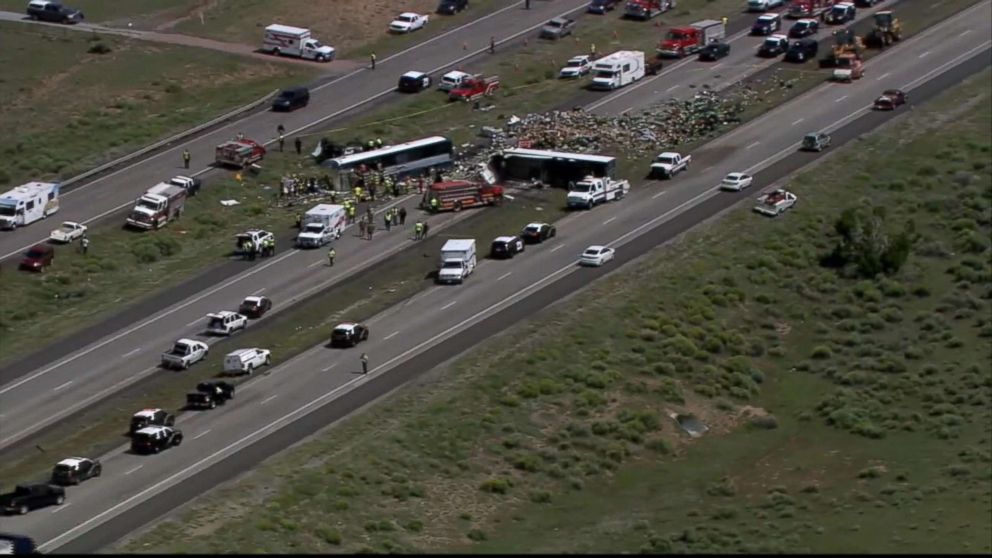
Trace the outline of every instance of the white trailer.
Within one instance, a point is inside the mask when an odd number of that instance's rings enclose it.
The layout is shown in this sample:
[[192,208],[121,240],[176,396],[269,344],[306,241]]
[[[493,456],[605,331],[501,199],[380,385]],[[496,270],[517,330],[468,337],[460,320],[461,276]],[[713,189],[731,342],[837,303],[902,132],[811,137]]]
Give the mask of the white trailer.
[[450,239],[441,248],[440,266],[437,277],[437,283],[462,283],[474,270],[476,266],[476,241],[472,239]]
[[272,24],[265,28],[262,51],[272,54],[277,55],[293,56],[320,62],[327,62],[335,59],[336,53],[334,48],[323,44],[319,41],[311,37],[311,33],[308,29],[276,24]]
[[639,80],[645,76],[645,56],[643,51],[618,51],[596,61],[592,71],[593,75],[592,89],[613,90],[627,85]]
[[0,228],[12,230],[19,226],[24,226],[55,213],[59,208],[59,197],[60,183],[30,182],[6,192],[0,196]]

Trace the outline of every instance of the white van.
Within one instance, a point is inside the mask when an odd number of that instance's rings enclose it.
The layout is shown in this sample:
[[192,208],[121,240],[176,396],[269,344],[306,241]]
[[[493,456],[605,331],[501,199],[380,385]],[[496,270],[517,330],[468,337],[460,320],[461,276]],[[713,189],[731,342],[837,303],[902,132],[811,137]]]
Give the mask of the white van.
[[271,358],[271,354],[269,350],[257,348],[248,348],[234,351],[226,355],[224,361],[224,374],[246,374],[251,375],[255,369],[261,366],[270,364]]
[[464,72],[455,70],[444,74],[438,83],[438,89],[445,91],[450,91],[456,88],[466,80],[472,77],[471,74]]

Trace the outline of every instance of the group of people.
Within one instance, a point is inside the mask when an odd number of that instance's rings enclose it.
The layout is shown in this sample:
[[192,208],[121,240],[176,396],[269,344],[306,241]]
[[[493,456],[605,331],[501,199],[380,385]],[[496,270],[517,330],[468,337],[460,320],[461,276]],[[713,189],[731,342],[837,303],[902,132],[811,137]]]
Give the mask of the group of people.
[[336,196],[331,186],[330,177],[326,174],[322,177],[318,178],[314,176],[305,176],[295,173],[281,177],[279,195],[283,198],[309,194],[317,194],[323,191],[330,191],[333,198]]
[[242,254],[244,258],[254,262],[257,256],[268,257],[275,255],[275,239],[271,237],[257,242],[250,240],[245,241],[242,245]]

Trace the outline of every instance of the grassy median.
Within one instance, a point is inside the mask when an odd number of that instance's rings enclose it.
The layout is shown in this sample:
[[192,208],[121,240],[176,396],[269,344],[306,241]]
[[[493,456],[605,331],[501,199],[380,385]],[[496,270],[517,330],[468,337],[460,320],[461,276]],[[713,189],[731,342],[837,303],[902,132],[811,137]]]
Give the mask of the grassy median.
[[[989,363],[992,201],[990,72],[985,71],[913,113],[827,158],[818,166],[790,180],[801,205],[776,221],[763,218],[742,206],[592,286],[579,301],[564,302],[363,414],[261,466],[258,470],[117,549],[134,552],[298,551],[303,552],[985,552],[989,552],[991,368]],[[842,269],[823,265],[851,223],[850,209],[858,209],[857,226],[874,223],[891,239],[908,230],[913,240],[907,260],[892,274],[868,275],[869,259]],[[711,428],[701,439],[691,439],[676,426],[668,413],[693,414]]]

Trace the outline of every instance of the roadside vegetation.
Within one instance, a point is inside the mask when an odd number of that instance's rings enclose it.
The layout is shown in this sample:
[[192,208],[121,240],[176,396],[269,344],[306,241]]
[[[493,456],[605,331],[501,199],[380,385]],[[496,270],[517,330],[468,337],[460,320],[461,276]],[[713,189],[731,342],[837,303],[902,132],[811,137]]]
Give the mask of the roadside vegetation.
[[[990,320],[992,207],[991,74],[986,70],[913,113],[835,153],[788,182],[801,199],[795,210],[776,220],[761,219],[745,205],[591,286],[579,300],[563,302],[312,441],[297,447],[118,548],[130,552],[296,551],[301,552],[816,552],[990,552],[992,491]],[[879,246],[851,241],[875,224],[895,245],[904,233],[910,248],[900,265],[871,269]],[[710,428],[700,439],[687,436],[670,416],[694,416]]]
[[114,37],[11,23],[0,23],[6,47],[0,51],[0,94],[6,105],[0,117],[0,127],[10,132],[0,138],[0,153],[9,164],[0,170],[0,188],[11,187],[31,180],[67,178],[260,98],[286,84],[309,80],[315,74],[311,69],[264,63],[202,49],[163,45]]
[[[138,18],[150,15],[160,18],[170,18],[179,17],[187,10],[191,9],[202,2],[198,0],[143,0],[139,2],[121,2],[117,0],[73,0],[63,2],[63,4],[83,11],[87,23],[102,23],[121,18]],[[0,0],[0,9],[26,15],[27,2],[20,0]]]

